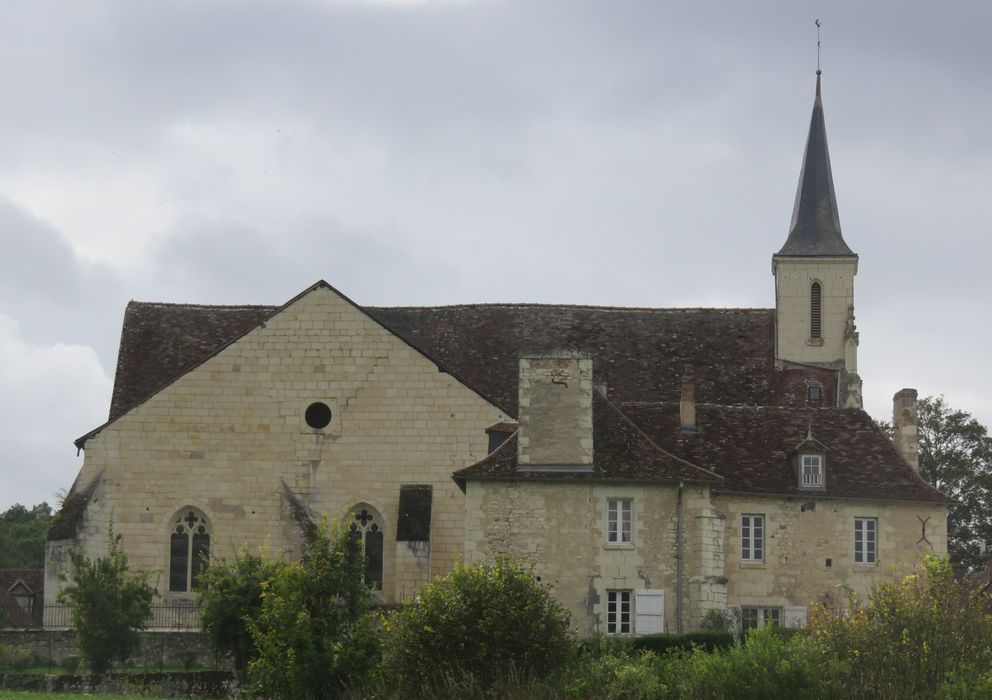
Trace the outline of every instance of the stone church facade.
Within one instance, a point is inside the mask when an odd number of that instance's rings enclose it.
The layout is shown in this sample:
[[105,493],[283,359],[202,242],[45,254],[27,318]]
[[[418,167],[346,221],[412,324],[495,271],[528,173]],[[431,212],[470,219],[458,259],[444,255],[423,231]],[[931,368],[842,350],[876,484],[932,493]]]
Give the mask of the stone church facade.
[[190,606],[204,560],[233,557],[243,546],[266,547],[273,556],[295,557],[310,527],[321,518],[340,519],[367,552],[366,579],[385,604],[409,599],[431,577],[447,572],[459,557],[476,562],[504,552],[525,559],[571,613],[580,633],[634,634],[692,629],[712,609],[739,607],[745,623],[803,624],[809,605],[837,598],[839,585],[863,592],[886,575],[912,572],[924,553],[946,553],[946,498],[918,476],[914,391],[895,395],[893,443],[862,409],[854,316],[854,281],[858,260],[841,235],[829,161],[818,77],[812,118],[789,238],[773,259],[775,309],[661,309],[489,304],[425,308],[360,306],[321,280],[281,307],[185,305],[131,302],[126,309],[109,421],[76,440],[86,458],[49,536],[45,580],[46,602],[54,603],[72,546],[100,555],[111,519],[133,566],[149,571],[164,603]]

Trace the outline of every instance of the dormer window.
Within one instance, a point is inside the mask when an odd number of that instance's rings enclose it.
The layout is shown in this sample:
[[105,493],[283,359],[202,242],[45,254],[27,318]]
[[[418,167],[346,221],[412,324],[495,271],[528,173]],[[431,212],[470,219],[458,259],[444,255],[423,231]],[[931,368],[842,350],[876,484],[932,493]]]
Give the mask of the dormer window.
[[801,479],[801,487],[805,489],[822,489],[824,485],[823,462],[823,456],[818,454],[802,454],[800,463],[801,471],[800,475]]

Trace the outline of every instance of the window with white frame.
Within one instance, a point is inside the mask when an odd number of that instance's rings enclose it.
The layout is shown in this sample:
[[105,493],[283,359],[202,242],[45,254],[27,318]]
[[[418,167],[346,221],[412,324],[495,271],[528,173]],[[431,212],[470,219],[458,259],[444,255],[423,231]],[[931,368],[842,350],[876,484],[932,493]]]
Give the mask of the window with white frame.
[[801,462],[801,484],[802,488],[822,488],[824,485],[823,472],[823,456],[818,454],[804,454],[800,456]]
[[632,633],[632,590],[607,590],[607,598],[606,633],[610,635],[627,635]]
[[877,560],[877,518],[857,517],[854,522],[854,561],[858,564],[875,564]]
[[779,626],[781,623],[781,608],[777,607],[749,606],[741,606],[741,626],[742,630],[755,629],[759,627],[768,625]]
[[607,544],[632,544],[632,499],[608,499],[607,534]]
[[764,560],[764,516],[759,514],[742,514],[741,519],[741,545],[742,561],[749,562],[760,562]]

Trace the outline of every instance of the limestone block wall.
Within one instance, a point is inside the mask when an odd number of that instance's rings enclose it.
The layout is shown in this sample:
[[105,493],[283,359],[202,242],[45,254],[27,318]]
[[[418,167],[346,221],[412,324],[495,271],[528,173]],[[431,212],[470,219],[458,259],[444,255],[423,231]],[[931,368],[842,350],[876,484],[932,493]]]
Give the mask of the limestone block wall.
[[[773,264],[776,281],[776,339],[777,357],[789,361],[807,363],[843,363],[845,359],[845,342],[844,333],[848,323],[849,309],[854,303],[854,279],[857,269],[857,259],[845,258],[776,258]],[[812,339],[810,325],[810,286],[815,281],[820,282],[822,290],[821,303],[821,339]]]
[[589,355],[570,351],[560,351],[533,357],[524,357],[519,360],[519,430],[518,447],[519,463],[522,468],[531,465],[591,465],[593,461],[592,416],[593,368]]
[[[575,628],[582,635],[605,630],[607,590],[614,589],[664,589],[666,629],[676,630],[677,516],[677,486],[668,483],[659,485],[550,482],[500,482],[472,480],[466,486],[465,556],[467,561],[484,561],[504,552],[529,562],[543,582],[551,585],[558,600],[570,610]],[[697,535],[692,532],[709,501],[708,493],[686,489],[683,505],[687,562],[684,576],[706,577],[723,563],[722,553],[715,544],[720,535]],[[607,544],[607,502],[609,498],[633,499],[633,542],[629,545]],[[691,554],[689,542],[713,544],[705,553]],[[687,609],[696,604],[688,586],[684,590]],[[703,585],[696,585],[697,593],[705,589]]]
[[[413,579],[448,571],[461,547],[464,534],[462,494],[450,478],[451,472],[484,458],[488,445],[485,427],[509,418],[331,290],[320,286],[293,301],[279,313],[108,426],[86,443],[84,464],[77,482],[83,486],[100,475],[79,534],[79,543],[91,556],[104,552],[106,525],[112,517],[132,566],[153,572],[152,581],[168,599],[169,536],[178,513],[190,506],[202,512],[210,525],[212,557],[230,558],[242,545],[266,546],[273,556],[294,557],[298,552],[299,532],[282,484],[286,484],[309,509],[334,521],[358,505],[367,508],[384,535],[384,603],[392,602],[411,591]],[[433,490],[431,545],[411,560],[397,564],[396,528],[400,485],[429,484]],[[320,401],[332,408],[331,423],[321,430],[310,427],[303,418],[308,405]],[[46,587],[46,602],[53,602],[59,586]]]
[[[727,601],[729,605],[760,606],[808,606],[827,597],[834,602],[843,602],[844,594],[840,587],[846,586],[863,595],[875,584],[889,576],[903,576],[920,570],[920,559],[927,553],[946,555],[946,506],[923,503],[786,498],[720,495],[714,498],[714,504],[726,517],[726,551],[725,570],[728,578]],[[741,540],[741,514],[759,514],[765,517],[764,561],[760,563],[742,563]],[[854,519],[877,518],[877,563],[857,565],[854,560]]]

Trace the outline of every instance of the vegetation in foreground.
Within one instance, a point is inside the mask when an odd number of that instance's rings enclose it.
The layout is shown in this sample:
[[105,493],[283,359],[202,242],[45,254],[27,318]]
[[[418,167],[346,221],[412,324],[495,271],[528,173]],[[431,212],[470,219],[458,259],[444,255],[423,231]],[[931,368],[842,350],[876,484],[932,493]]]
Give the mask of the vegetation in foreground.
[[[954,578],[948,559],[926,558],[921,575],[881,583],[863,601],[851,594],[844,609],[816,608],[807,629],[797,633],[770,627],[750,632],[739,645],[727,644],[726,635],[649,639],[597,638],[579,641],[569,632],[569,616],[523,564],[504,558],[482,565],[459,564],[448,576],[438,579],[398,612],[380,618],[366,609],[368,591],[343,584],[361,569],[342,534],[325,537],[300,565],[279,565],[252,589],[261,601],[257,619],[242,618],[251,645],[247,676],[251,690],[265,697],[309,697],[393,698],[408,697],[737,699],[812,698],[894,699],[913,698],[992,698],[992,622],[987,595],[970,593]],[[243,558],[226,568],[226,576],[236,577],[247,568],[256,579],[262,562]],[[205,596],[205,619],[210,619],[211,596]],[[732,622],[731,618],[712,615],[710,622]],[[224,609],[239,610],[228,601]]]

